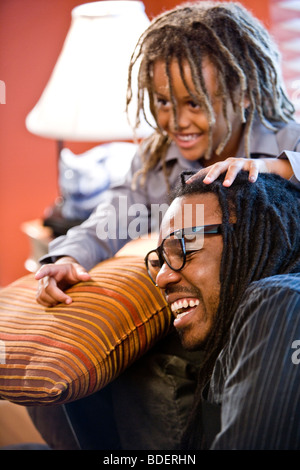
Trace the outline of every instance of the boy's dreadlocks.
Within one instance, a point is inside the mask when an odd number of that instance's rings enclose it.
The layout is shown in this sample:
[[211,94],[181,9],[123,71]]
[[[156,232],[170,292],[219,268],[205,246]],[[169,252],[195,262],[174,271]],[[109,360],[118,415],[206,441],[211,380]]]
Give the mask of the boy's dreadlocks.
[[[153,65],[158,60],[163,60],[166,65],[166,73],[169,81],[174,117],[176,121],[176,105],[172,90],[172,82],[170,76],[170,61],[177,59],[181,72],[181,79],[194,100],[205,108],[211,129],[214,121],[212,106],[205,85],[201,67],[204,58],[208,57],[217,70],[220,95],[223,100],[223,110],[227,125],[227,135],[217,150],[220,155],[231,135],[231,128],[226,113],[226,101],[229,97],[235,109],[239,108],[243,122],[245,122],[245,153],[249,157],[249,137],[255,112],[266,127],[274,129],[282,123],[292,119],[295,109],[285,93],[280,70],[278,49],[262,24],[238,3],[201,1],[194,3],[186,3],[158,16],[141,36],[132,56],[129,71],[129,79],[127,101],[127,110],[132,98],[131,84],[133,67],[139,62],[138,81],[138,103],[135,126],[138,126],[140,113],[151,124],[147,118],[145,107],[145,97],[148,93],[151,113],[156,117],[153,88]],[[140,172],[144,179],[148,171],[159,161],[163,162],[170,142],[167,136],[157,127],[153,136],[146,141],[144,151],[144,165]],[[183,65],[186,61],[190,67],[196,95],[188,88],[183,72]],[[250,107],[245,112],[243,103],[245,95],[250,101]],[[207,159],[211,155],[211,142],[206,154]],[[236,103],[236,92],[239,92],[239,99]]]
[[[186,436],[185,446],[198,444],[193,438],[199,439],[195,432],[195,428],[199,425],[199,407],[201,392],[203,387],[210,377],[217,357],[228,338],[229,330],[234,315],[248,286],[252,282],[274,275],[300,271],[300,190],[290,182],[277,175],[269,174],[261,174],[255,184],[249,183],[247,172],[240,172],[231,187],[226,188],[222,185],[224,174],[210,185],[203,184],[201,179],[197,179],[192,183],[183,185],[177,192],[177,196],[199,193],[214,193],[217,197],[223,214],[223,251],[220,272],[221,289],[220,294],[220,302],[213,331],[205,347],[206,357],[200,370],[198,390],[195,406],[197,411],[193,413],[193,422]],[[236,219],[236,223],[231,225],[232,216]]]

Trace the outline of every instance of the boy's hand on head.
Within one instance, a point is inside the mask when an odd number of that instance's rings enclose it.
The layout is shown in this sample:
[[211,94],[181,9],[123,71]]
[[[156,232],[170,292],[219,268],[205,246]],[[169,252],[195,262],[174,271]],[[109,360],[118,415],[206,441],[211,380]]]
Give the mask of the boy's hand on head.
[[227,187],[231,186],[237,175],[240,171],[244,170],[249,172],[249,181],[254,183],[257,179],[259,173],[264,173],[269,172],[269,170],[265,159],[235,158],[227,158],[226,160],[218,162],[201,170],[187,180],[186,182],[190,183],[196,179],[201,176],[206,175],[203,181],[204,183],[209,184],[216,180],[221,174],[226,172],[224,179],[223,185]]
[[35,278],[39,281],[36,295],[36,299],[39,304],[50,308],[60,302],[70,304],[72,301],[71,297],[66,294],[64,290],[73,285],[81,281],[86,281],[91,278],[88,272],[74,259],[70,257],[64,257],[59,259],[56,263],[43,265],[35,274]]

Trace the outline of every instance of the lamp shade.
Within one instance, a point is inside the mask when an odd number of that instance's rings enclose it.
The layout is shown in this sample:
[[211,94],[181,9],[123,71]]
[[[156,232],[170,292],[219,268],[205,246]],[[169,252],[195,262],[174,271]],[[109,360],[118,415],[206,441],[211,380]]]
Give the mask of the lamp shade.
[[[73,9],[71,25],[59,57],[48,82],[38,102],[26,118],[26,126],[29,131],[37,135],[58,140],[85,141],[103,141],[133,139],[133,131],[128,122],[125,110],[128,70],[131,55],[141,33],[145,30],[149,23],[143,3],[135,0],[128,1],[122,0],[111,1],[105,0],[81,5]],[[144,137],[152,131],[150,127],[143,121],[137,133],[137,137]]]

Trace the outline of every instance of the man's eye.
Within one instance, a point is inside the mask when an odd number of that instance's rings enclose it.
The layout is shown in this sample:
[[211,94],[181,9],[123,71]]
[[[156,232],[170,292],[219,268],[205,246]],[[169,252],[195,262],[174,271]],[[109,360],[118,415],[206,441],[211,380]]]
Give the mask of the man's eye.
[[161,267],[160,261],[158,260],[149,260],[149,262],[152,268],[155,269],[160,269]]
[[188,259],[192,257],[195,253],[201,250],[202,249],[198,249],[196,250],[192,250],[186,251],[186,258]]

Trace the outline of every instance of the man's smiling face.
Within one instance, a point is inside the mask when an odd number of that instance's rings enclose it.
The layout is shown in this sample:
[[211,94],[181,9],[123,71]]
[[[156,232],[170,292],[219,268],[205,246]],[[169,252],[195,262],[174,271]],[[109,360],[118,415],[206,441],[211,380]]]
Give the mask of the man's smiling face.
[[[175,317],[174,324],[179,334],[184,347],[191,350],[198,349],[204,345],[212,329],[220,298],[220,268],[223,246],[222,235],[204,235],[203,245],[201,249],[187,254],[185,267],[179,271],[173,271],[165,262],[156,277],[156,284],[161,288],[170,307]],[[162,223],[159,241],[159,245],[164,238],[177,229],[196,226],[196,210],[192,211],[188,226],[183,216],[184,212],[184,205],[188,204],[193,206],[204,204],[204,225],[217,224],[222,223],[222,216],[217,197],[213,194],[194,194],[181,197],[174,200],[166,214]]]

